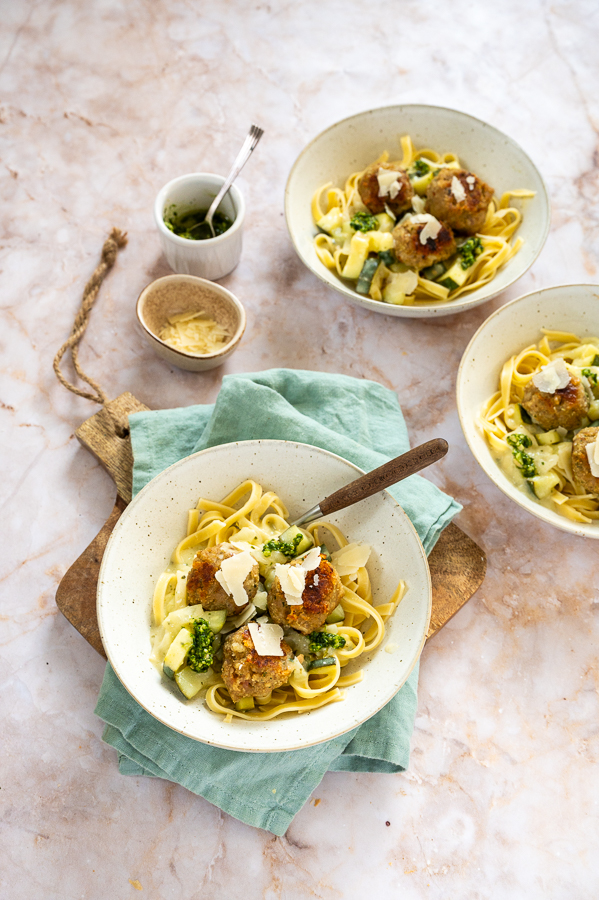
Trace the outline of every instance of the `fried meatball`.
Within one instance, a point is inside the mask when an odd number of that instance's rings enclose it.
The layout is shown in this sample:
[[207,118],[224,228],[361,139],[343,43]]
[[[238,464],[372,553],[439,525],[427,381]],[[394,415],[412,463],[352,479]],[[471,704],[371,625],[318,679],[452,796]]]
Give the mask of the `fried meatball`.
[[[414,192],[410,181],[406,173],[395,163],[375,163],[367,168],[358,182],[358,191],[363,202],[372,214],[384,213],[386,205],[397,215],[410,209]],[[390,195],[383,196],[379,194],[380,189],[378,179],[379,170],[395,171],[399,173],[397,180],[400,186],[400,190],[392,199]]]
[[292,651],[288,644],[282,639],[281,646],[284,656],[262,656],[257,653],[248,626],[243,626],[226,638],[224,644],[224,660],[221,674],[232,700],[236,702],[245,697],[263,697],[287,682],[292,671],[291,667]]
[[[199,551],[194,559],[187,580],[187,601],[189,605],[200,604],[207,610],[226,610],[227,615],[235,615],[247,608],[247,603],[242,606],[236,606],[233,597],[228,595],[215,576],[220,567],[223,560],[234,555],[236,551],[221,544],[216,546]],[[259,582],[259,568],[257,562],[244,580],[244,587],[248,595],[248,602],[252,600],[257,591]]]
[[397,225],[393,231],[393,237],[395,253],[398,259],[407,266],[418,271],[448,258],[456,253],[456,245],[452,230],[441,223],[441,228],[435,238],[429,237],[423,244],[420,238],[420,234],[427,224],[420,216],[415,216]]
[[596,441],[599,437],[599,427],[587,427],[580,430],[573,438],[571,459],[574,478],[578,486],[588,493],[599,495],[599,478],[592,475],[586,449],[587,445]]
[[[494,193],[493,189],[474,174],[462,169],[444,168],[439,171],[428,186],[427,195],[426,210],[456,231],[468,235],[474,235],[481,229],[484,223],[488,207]],[[451,189],[454,177],[458,180],[465,193],[464,199],[458,200]]]
[[577,376],[570,372],[570,381],[565,388],[556,390],[554,394],[542,392],[536,387],[531,379],[525,388],[522,405],[536,423],[546,430],[550,430],[560,426],[570,430],[579,427],[583,418],[588,415],[588,399],[583,385]]
[[278,624],[288,626],[304,634],[308,634],[323,625],[326,619],[340,602],[343,596],[343,587],[338,574],[328,561],[321,559],[319,566],[315,569],[306,573],[305,588],[302,592],[302,605],[289,605],[286,600],[278,578],[274,579],[268,595],[268,608],[271,618]]

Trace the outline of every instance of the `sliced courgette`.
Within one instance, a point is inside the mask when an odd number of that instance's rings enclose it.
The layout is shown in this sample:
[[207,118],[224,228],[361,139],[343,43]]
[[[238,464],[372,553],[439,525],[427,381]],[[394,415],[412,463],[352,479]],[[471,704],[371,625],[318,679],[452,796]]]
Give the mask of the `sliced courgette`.
[[226,620],[226,610],[216,610],[214,611],[204,611],[201,616],[207,623],[211,630],[215,634],[220,632],[224,625]]
[[394,250],[384,250],[378,253],[379,260],[385,265],[389,267],[398,261],[397,260],[393,251]]
[[[444,285],[452,290],[456,287],[462,286],[466,281],[469,275],[469,269],[462,269],[460,258],[447,270],[443,279],[439,280],[439,283]],[[451,281],[454,283],[455,287],[450,287],[446,282]]]
[[235,709],[238,711],[246,711],[254,708],[255,705],[253,697],[247,697],[243,698],[235,703]]
[[210,668],[204,672],[197,672],[187,666],[175,673],[175,681],[180,690],[187,699],[192,699],[203,688],[214,673],[212,669]]
[[326,658],[314,660],[308,664],[308,671],[320,668],[332,666],[336,664],[336,657],[326,657]]
[[295,556],[298,556],[305,552],[315,545],[312,538],[308,533],[296,526],[290,526],[287,530],[280,535],[279,540],[288,543],[293,543],[294,539],[299,535],[302,539],[297,545],[295,549]]
[[341,603],[340,602],[333,610],[326,619],[326,623],[331,625],[343,621],[345,618],[345,612]]
[[372,281],[378,267],[379,263],[378,259],[370,258],[365,261],[357,281],[356,290],[359,294],[368,295]]
[[559,433],[555,430],[551,430],[544,433],[540,433],[535,436],[540,445],[550,445],[560,443],[562,439]]
[[176,671],[182,667],[185,661],[188,652],[192,645],[193,640],[192,635],[188,628],[182,627],[171,644],[165,657],[163,665],[163,671],[166,676],[173,679]]
[[538,499],[545,499],[550,495],[552,491],[560,482],[559,478],[555,473],[551,472],[545,475],[540,475],[530,479],[530,484],[535,494]]

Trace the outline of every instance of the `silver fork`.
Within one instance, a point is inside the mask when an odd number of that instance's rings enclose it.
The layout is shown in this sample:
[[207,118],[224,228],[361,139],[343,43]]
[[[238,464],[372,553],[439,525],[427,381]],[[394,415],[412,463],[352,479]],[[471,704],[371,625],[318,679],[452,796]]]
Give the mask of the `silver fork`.
[[252,124],[243,144],[235,160],[228,176],[214,200],[210,206],[206,215],[205,222],[209,225],[213,238],[215,235],[215,231],[213,225],[213,217],[219,205],[223,198],[249,158],[262,136],[264,132],[261,128],[254,124]]

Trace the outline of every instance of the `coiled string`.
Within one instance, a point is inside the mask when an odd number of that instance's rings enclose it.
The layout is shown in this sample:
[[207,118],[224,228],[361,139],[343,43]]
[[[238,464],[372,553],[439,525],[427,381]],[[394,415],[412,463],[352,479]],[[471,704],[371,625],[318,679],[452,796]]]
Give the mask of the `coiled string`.
[[[78,359],[78,347],[85,333],[93,306],[105,277],[115,263],[119,250],[127,245],[127,234],[114,227],[102,247],[101,260],[85,287],[79,309],[77,313],[71,333],[54,358],[53,366],[55,374],[63,386],[73,393],[104,406],[113,419],[117,435],[124,438],[128,433],[128,423],[118,419],[107,406],[109,399],[97,382],[83,372]],[[67,380],[61,371],[60,364],[63,357],[70,349],[73,366],[79,379],[85,382],[91,387],[92,391],[82,389]]]

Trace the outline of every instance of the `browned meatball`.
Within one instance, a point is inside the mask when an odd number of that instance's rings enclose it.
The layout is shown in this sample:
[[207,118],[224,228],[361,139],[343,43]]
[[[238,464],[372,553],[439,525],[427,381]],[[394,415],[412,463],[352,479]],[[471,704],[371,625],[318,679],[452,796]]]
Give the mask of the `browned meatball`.
[[421,233],[428,223],[417,220],[421,217],[414,217],[397,225],[393,231],[393,236],[395,253],[398,259],[407,266],[418,271],[448,258],[456,253],[456,243],[451,229],[442,224],[440,230],[435,238],[428,238],[423,244],[420,238]]
[[[477,233],[483,226],[489,204],[495,191],[474,174],[462,169],[444,168],[434,177],[427,190],[426,210],[456,231],[469,235]],[[455,176],[466,193],[463,200],[458,200],[452,190],[452,181]]]
[[531,379],[525,388],[522,405],[536,423],[546,430],[550,430],[561,426],[569,430],[579,427],[583,418],[588,414],[589,405],[585,390],[579,378],[571,372],[569,384],[564,388],[556,390],[555,393],[540,392]]
[[573,438],[572,451],[572,467],[574,478],[578,486],[588,493],[599,495],[599,478],[592,475],[586,449],[587,445],[596,441],[599,437],[599,427],[587,427],[580,430]]
[[280,641],[284,656],[262,656],[257,653],[248,627],[244,626],[227,637],[224,643],[224,660],[221,674],[231,698],[235,702],[245,697],[263,697],[288,681],[292,670],[290,664],[292,657],[291,648],[284,640]]
[[278,578],[275,577],[268,596],[268,610],[273,621],[279,624],[288,626],[304,634],[308,634],[324,624],[325,620],[340,602],[343,596],[343,586],[337,572],[327,560],[322,559],[317,569],[307,572],[301,605],[289,605],[286,600]]
[[[247,603],[242,606],[236,606],[233,597],[227,594],[215,576],[223,560],[234,555],[236,551],[221,544],[216,546],[199,551],[193,561],[187,580],[187,605],[201,604],[205,610],[226,610],[227,615],[236,615],[247,607]],[[259,581],[259,568],[256,562],[244,581],[244,586],[250,602],[257,592]]]
[[[367,168],[360,179],[358,185],[358,190],[362,200],[371,213],[376,214],[384,212],[386,205],[397,215],[411,208],[414,192],[410,181],[406,173],[395,163],[375,163]],[[400,190],[394,198],[388,196],[380,196],[379,191],[378,173],[381,169],[399,172],[397,180],[400,186]]]

